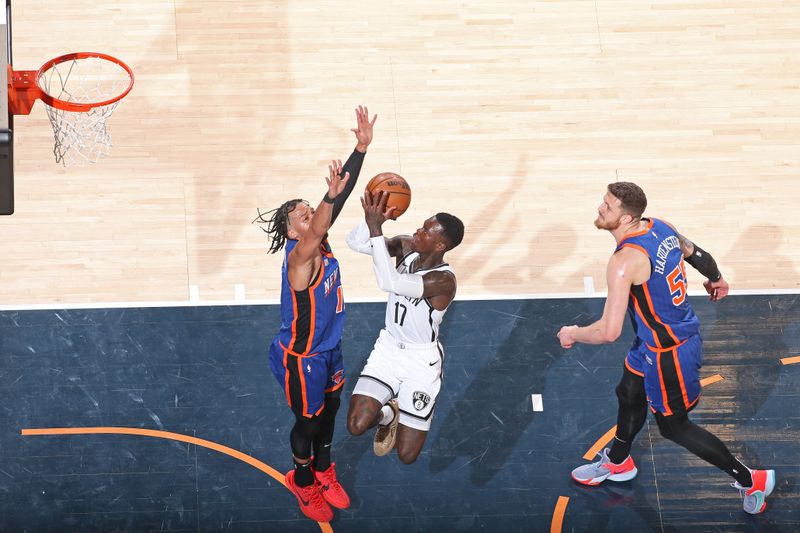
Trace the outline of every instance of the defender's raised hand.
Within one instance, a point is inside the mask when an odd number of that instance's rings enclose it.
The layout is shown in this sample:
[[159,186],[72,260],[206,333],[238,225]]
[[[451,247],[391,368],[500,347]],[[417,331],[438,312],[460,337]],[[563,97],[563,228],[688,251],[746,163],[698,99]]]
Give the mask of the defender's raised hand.
[[378,115],[374,115],[371,121],[369,119],[368,107],[359,105],[355,111],[357,120],[357,128],[351,129],[351,131],[356,135],[357,142],[356,151],[365,152],[367,148],[372,141],[373,135],[373,127]]
[[346,172],[343,177],[341,174],[342,170],[342,164],[340,160],[333,160],[329,166],[329,177],[326,177],[326,181],[328,185],[328,191],[327,195],[331,200],[337,197],[344,189],[350,177],[349,172]]

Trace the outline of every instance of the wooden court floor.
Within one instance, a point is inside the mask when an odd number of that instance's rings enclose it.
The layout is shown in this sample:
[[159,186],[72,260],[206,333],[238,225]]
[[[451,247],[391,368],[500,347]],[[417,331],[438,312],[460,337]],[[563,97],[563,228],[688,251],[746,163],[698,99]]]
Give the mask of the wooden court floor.
[[[108,123],[115,144],[112,157],[93,167],[61,169],[52,160],[52,134],[41,104],[16,122],[16,215],[0,220],[4,259],[0,275],[1,304],[186,301],[193,287],[199,301],[231,300],[238,294],[249,300],[276,298],[278,258],[265,254],[265,236],[251,223],[256,211],[298,196],[316,201],[321,197],[326,160],[346,157],[353,146],[354,106],[365,103],[380,117],[363,172],[368,177],[386,169],[403,174],[414,188],[411,209],[386,231],[408,233],[438,210],[455,213],[467,223],[467,239],[451,260],[460,267],[460,296],[583,293],[588,279],[597,291],[604,290],[603,268],[613,242],[590,225],[607,182],[621,179],[639,182],[650,196],[650,214],[666,218],[716,256],[734,289],[799,288],[800,220],[797,216],[800,125],[800,3],[760,0],[700,1],[584,0],[473,2],[323,2],[190,0],[125,2],[31,1],[13,3],[15,68],[36,68],[49,58],[68,51],[99,50],[119,56],[133,66],[137,85]],[[348,297],[377,296],[368,262],[343,248],[343,236],[361,216],[358,202],[351,202],[330,235],[344,262]]]

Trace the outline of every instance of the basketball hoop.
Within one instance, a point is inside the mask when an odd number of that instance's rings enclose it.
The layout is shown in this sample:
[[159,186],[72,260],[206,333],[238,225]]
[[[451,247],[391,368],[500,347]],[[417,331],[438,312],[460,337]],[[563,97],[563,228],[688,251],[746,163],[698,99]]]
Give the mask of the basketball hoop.
[[9,78],[9,112],[13,114],[29,114],[36,99],[41,99],[46,106],[47,114],[53,128],[55,141],[54,152],[56,162],[65,165],[93,163],[110,152],[111,139],[106,127],[106,122],[121,99],[127,95],[133,87],[134,75],[130,68],[122,61],[106,54],[89,52],[62,55],[47,62],[37,71],[11,71]]

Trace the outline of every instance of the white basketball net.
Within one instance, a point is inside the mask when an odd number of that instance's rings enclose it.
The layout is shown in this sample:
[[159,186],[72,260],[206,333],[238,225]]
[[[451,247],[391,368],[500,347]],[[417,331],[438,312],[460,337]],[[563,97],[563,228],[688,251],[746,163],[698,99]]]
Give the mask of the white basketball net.
[[[74,103],[89,103],[106,101],[122,94],[132,81],[127,71],[115,63],[102,58],[91,57],[71,60],[54,65],[38,76],[37,83],[40,89],[51,96],[64,101]],[[55,141],[54,152],[56,162],[66,166],[97,162],[101,156],[109,155],[112,144],[105,122],[111,115],[120,101],[104,106],[94,107],[85,112],[66,111],[45,104],[47,114],[53,128]]]

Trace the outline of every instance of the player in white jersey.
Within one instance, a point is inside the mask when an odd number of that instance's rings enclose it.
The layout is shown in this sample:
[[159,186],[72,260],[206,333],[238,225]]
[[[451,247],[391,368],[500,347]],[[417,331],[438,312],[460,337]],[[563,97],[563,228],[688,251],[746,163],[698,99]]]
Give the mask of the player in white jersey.
[[429,219],[411,236],[382,237],[382,223],[391,218],[394,208],[386,208],[388,194],[365,192],[362,202],[366,219],[348,235],[347,242],[352,249],[371,255],[379,287],[389,293],[385,323],[351,396],[348,414],[348,429],[352,435],[360,435],[378,425],[373,448],[377,455],[387,455],[396,445],[398,456],[403,463],[413,463],[421,451],[430,428],[435,402],[441,383],[444,353],[438,338],[440,323],[456,292],[456,277],[444,259],[444,253],[461,243],[464,231],[463,223],[456,217],[446,213],[439,213]]

